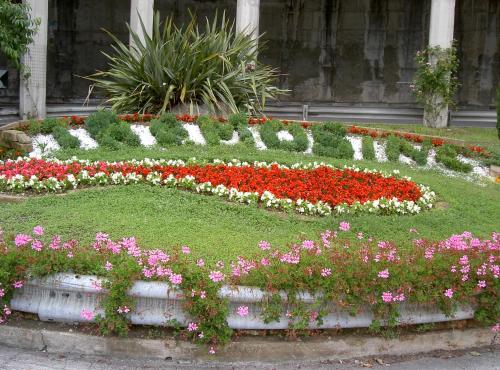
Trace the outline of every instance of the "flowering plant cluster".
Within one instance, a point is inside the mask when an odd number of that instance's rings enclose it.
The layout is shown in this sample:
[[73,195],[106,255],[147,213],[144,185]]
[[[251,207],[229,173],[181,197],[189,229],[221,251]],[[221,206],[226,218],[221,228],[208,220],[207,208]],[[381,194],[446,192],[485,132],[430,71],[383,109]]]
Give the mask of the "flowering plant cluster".
[[[353,229],[349,223],[341,222],[337,230],[325,230],[317,240],[303,239],[286,247],[273,245],[265,240],[260,242],[253,253],[229,263],[219,261],[212,265],[202,259],[192,257],[190,248],[184,245],[166,250],[140,248],[134,237],[115,241],[100,232],[90,246],[83,246],[75,240],[63,241],[60,236],[47,237],[41,226],[34,227],[32,234],[19,234],[6,242],[0,241],[0,303],[3,308],[2,322],[10,315],[9,301],[14,291],[23,287],[27,279],[59,272],[73,271],[78,274],[94,274],[103,278],[96,286],[102,293],[99,307],[82,307],[81,321],[96,321],[104,333],[117,332],[125,335],[129,326],[128,315],[134,311],[134,299],[126,293],[135,280],[165,281],[178,291],[188,315],[188,322],[178,324],[186,326],[186,335],[199,342],[211,345],[210,351],[229,340],[232,334],[226,320],[229,314],[257,317],[268,323],[278,320],[284,315],[288,318],[291,331],[302,330],[321,324],[324,317],[339,308],[355,314],[368,309],[375,313],[371,329],[398,325],[400,304],[413,304],[436,307],[450,316],[461,304],[474,306],[477,320],[498,329],[500,310],[498,304],[500,288],[500,234],[494,232],[490,239],[479,239],[469,232],[453,235],[448,239],[432,242],[419,237],[417,230],[410,230],[416,237],[408,244],[398,245],[387,240],[376,240]],[[260,305],[241,305],[231,311],[228,301],[222,298],[219,292],[223,284],[234,286],[254,286],[263,288],[265,295]],[[306,293],[310,294],[312,302],[306,303],[298,298]]]
[[180,160],[155,160],[147,159],[140,161],[133,160],[124,162],[93,162],[74,158],[70,160],[20,158],[0,163],[0,190],[17,192],[29,190],[37,192],[57,192],[84,186],[90,186],[114,184],[145,183],[157,186],[177,187],[206,194],[213,194],[246,204],[257,203],[267,208],[285,210],[294,210],[304,214],[323,215],[360,212],[414,214],[432,207],[436,196],[428,187],[414,183],[410,178],[397,178],[397,170],[391,174],[353,167],[340,169],[322,163],[296,164],[290,166],[261,162],[248,163],[235,160],[226,163],[217,159],[210,163],[199,162],[194,159],[187,162]]

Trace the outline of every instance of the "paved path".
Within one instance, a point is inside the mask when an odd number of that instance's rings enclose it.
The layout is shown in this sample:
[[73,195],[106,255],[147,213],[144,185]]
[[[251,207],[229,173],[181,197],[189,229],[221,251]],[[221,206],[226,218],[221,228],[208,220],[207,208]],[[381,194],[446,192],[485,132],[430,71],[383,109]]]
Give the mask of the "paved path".
[[376,361],[354,360],[342,364],[337,361],[331,362],[280,364],[261,364],[257,363],[232,365],[212,363],[193,363],[187,362],[177,363],[155,360],[143,360],[113,359],[101,357],[50,354],[43,352],[30,351],[0,346],[0,369],[17,370],[101,370],[108,369],[112,370],[147,369],[247,369],[332,369],[342,370],[370,368],[374,369],[429,370],[458,370],[462,369],[473,370],[500,370],[500,351],[491,352],[487,349],[460,354],[446,353],[441,353],[439,357],[406,358],[398,361],[385,359],[379,360],[382,364]]

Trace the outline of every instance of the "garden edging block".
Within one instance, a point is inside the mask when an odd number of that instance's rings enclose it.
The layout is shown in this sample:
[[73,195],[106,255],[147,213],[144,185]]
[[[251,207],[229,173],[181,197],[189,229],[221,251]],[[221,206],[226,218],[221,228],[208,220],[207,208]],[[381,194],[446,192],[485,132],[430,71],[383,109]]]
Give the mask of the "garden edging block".
[[[98,314],[103,312],[99,306],[99,300],[104,291],[99,288],[101,281],[97,276],[82,276],[71,274],[56,274],[45,278],[27,281],[23,288],[16,290],[10,306],[14,310],[37,314],[42,321],[64,322],[68,323],[89,322],[80,316],[82,309],[92,310]],[[184,326],[188,324],[189,318],[183,310],[181,292],[166,283],[158,282],[136,281],[127,294],[135,298],[135,308],[128,316],[132,324],[140,325],[169,326],[174,320]],[[228,299],[231,312],[227,318],[228,325],[234,329],[287,329],[289,325],[289,318],[282,314],[279,320],[267,324],[262,320],[260,303],[266,294],[258,288],[245,287],[231,288],[225,285],[219,292],[220,296]],[[404,304],[400,304],[400,324],[418,324],[470,319],[474,317],[474,309],[469,306],[459,307],[453,317],[448,317],[436,308]],[[371,326],[374,316],[369,308],[352,317],[348,312],[333,305],[329,308],[322,325],[310,322],[309,329],[359,328]],[[236,314],[236,308],[242,304],[249,306],[249,315],[242,317]],[[314,297],[307,293],[302,293],[297,297],[307,305],[314,302]],[[282,298],[287,296],[282,292]]]

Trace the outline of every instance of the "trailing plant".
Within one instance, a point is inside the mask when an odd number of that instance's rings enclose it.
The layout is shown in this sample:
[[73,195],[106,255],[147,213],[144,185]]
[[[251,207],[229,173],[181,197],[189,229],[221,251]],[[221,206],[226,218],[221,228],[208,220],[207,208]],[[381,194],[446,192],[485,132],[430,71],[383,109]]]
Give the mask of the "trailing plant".
[[208,116],[200,116],[197,121],[200,128],[202,134],[206,141],[208,145],[219,145],[221,140],[231,140],[233,133],[233,126],[229,124],[220,122],[211,118]]
[[326,156],[342,159],[353,159],[354,151],[350,142],[346,138],[346,129],[341,123],[327,122],[323,124],[317,125],[313,125],[311,129],[314,140],[313,153],[317,155]]
[[143,26],[143,32],[146,36],[143,43],[140,36],[129,28],[133,42],[132,48],[108,32],[114,43],[112,55],[105,54],[109,64],[109,70],[98,72],[88,78],[107,94],[109,103],[116,112],[146,112],[161,113],[178,105],[205,105],[213,113],[247,111],[261,111],[268,99],[273,99],[284,92],[273,86],[278,71],[260,63],[257,59],[257,54],[262,51],[262,43],[243,33],[236,33],[233,24],[228,21],[224,15],[220,17],[216,15],[212,21],[207,20],[204,29],[199,29],[196,17],[192,14],[190,22],[180,27],[175,25],[172,18],[167,18],[163,24],[158,11],[154,16],[151,34]]
[[177,120],[176,116],[171,113],[164,113],[157,119],[152,120],[151,123],[150,128],[152,135],[154,135],[158,143],[163,146],[177,145],[181,145],[183,141],[188,137],[188,133]]
[[[271,120],[260,126],[260,135],[267,148],[272,149],[278,149],[290,151],[304,152],[308,146],[308,142],[307,135],[302,126],[296,123],[285,125],[281,122],[277,120]],[[293,138],[293,141],[280,140],[277,134],[281,131],[288,131]]]
[[420,149],[415,148],[412,144],[405,140],[401,140],[401,144],[400,147],[401,153],[410,158],[414,160],[417,164],[421,166],[426,166],[427,162],[429,151],[432,147],[432,144],[430,140],[425,140],[422,145]]
[[229,115],[228,121],[233,127],[233,129],[237,131],[239,137],[239,141],[250,147],[254,147],[255,143],[251,132],[248,125],[248,115],[242,112],[238,112],[240,113]]
[[368,136],[363,136],[362,141],[362,149],[363,159],[366,160],[374,160],[376,159],[376,155],[374,147],[374,141],[372,137]]
[[21,62],[21,57],[28,52],[28,45],[33,42],[33,38],[36,33],[41,22],[40,18],[32,18],[30,15],[30,5],[26,3],[20,3],[7,0],[0,0],[0,51],[5,55],[15,68],[26,74],[30,73]]
[[429,124],[434,127],[440,112],[443,108],[454,105],[454,97],[459,85],[457,75],[459,63],[455,44],[451,48],[429,47],[421,51],[417,52],[416,58],[417,68],[416,76],[411,87],[418,102],[422,104],[429,118]]
[[[452,315],[457,308],[463,305],[474,305],[477,320],[484,325],[494,325],[493,330],[499,330],[500,307],[498,303],[500,288],[498,258],[500,235],[494,232],[490,239],[479,239],[467,231],[439,241],[429,241],[422,238],[408,242],[413,244],[412,248],[385,240],[378,240],[361,234],[346,222],[341,222],[337,230],[326,230],[315,240],[302,238],[288,247],[274,246],[263,239],[249,257],[239,257],[237,261],[213,264],[192,256],[190,248],[186,246],[152,250],[141,249],[134,237],[111,241],[108,235],[99,232],[91,245],[80,244],[75,240],[63,241],[59,235],[49,236],[41,226],[35,226],[31,234],[19,234],[5,241],[0,238],[0,323],[5,322],[10,314],[9,302],[16,289],[21,289],[29,279],[70,271],[80,275],[99,275],[98,280],[93,283],[94,292],[100,296],[98,306],[82,307],[80,322],[97,322],[103,334],[126,334],[130,325],[129,314],[134,313],[134,299],[126,293],[136,280],[167,282],[173,292],[178,292],[189,320],[172,324],[186,328],[185,335],[194,341],[210,345],[210,353],[214,353],[216,347],[227,343],[233,334],[226,321],[230,314],[242,317],[259,315],[265,323],[272,323],[286,317],[291,334],[308,333],[307,329],[320,325],[328,314],[338,314],[339,307],[353,315],[369,311],[373,312],[372,330],[379,333],[383,324],[390,328],[398,325],[399,310],[402,305],[432,306],[447,315]],[[264,298],[258,307],[243,305],[233,309],[219,293],[223,284],[230,286],[252,286],[262,289]],[[312,296],[308,303],[299,298],[304,292]]]
[[450,169],[455,171],[467,173],[473,170],[471,164],[464,163],[458,160],[457,157],[458,154],[454,147],[446,144],[437,149],[436,156],[436,161],[442,163],[446,167]]

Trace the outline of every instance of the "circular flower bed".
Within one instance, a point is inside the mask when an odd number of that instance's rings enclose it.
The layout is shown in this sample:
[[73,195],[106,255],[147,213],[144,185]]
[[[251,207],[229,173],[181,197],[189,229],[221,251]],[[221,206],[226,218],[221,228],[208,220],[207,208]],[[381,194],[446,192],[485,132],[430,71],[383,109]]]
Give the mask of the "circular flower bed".
[[260,203],[266,207],[285,210],[295,210],[301,213],[323,215],[360,211],[391,213],[417,213],[426,208],[431,208],[435,195],[427,187],[414,183],[408,178],[397,178],[397,173],[389,174],[355,168],[338,169],[324,164],[296,164],[290,167],[274,163],[270,164],[259,162],[250,163],[235,161],[225,163],[219,160],[208,163],[199,162],[192,160],[186,162],[179,160],[152,160],[117,162],[93,162],[75,159],[67,161],[21,158],[14,161],[0,162],[0,190],[17,191],[33,190],[37,192],[52,191],[61,191],[83,185],[123,184],[145,182],[154,185],[174,186],[199,192],[222,196],[243,203]]

